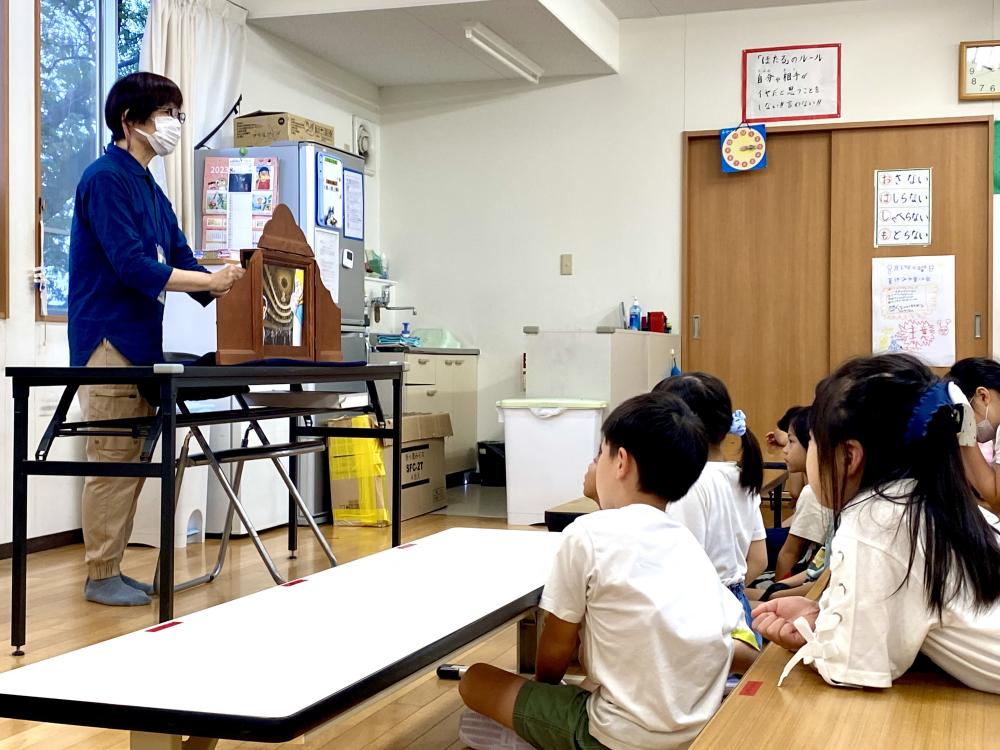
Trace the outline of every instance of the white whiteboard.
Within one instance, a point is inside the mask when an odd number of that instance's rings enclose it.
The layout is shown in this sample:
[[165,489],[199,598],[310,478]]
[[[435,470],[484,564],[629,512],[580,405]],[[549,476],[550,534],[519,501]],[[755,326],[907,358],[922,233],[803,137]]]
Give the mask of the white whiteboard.
[[874,246],[925,246],[931,244],[932,199],[932,170],[928,168],[895,170],[875,170]]
[[833,118],[840,118],[840,44],[781,47],[743,50],[743,120],[748,123],[793,120]]
[[930,366],[949,367],[955,362],[955,255],[942,256],[922,256],[872,259],[872,349],[874,353],[895,352],[907,352],[919,357]]

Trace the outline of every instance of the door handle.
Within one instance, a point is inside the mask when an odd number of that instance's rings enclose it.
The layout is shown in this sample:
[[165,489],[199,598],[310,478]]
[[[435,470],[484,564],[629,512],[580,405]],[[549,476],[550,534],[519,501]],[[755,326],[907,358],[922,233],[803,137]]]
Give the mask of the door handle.
[[974,339],[980,339],[983,337],[982,332],[982,313],[976,313],[974,316]]
[[437,391],[437,389],[430,389],[432,390],[427,390],[426,394],[428,397],[432,397],[436,395]]
[[696,340],[700,340],[701,336],[701,317],[698,313],[692,316],[692,339]]
[[420,358],[417,360],[419,365],[426,365],[428,364],[430,360],[426,358]]

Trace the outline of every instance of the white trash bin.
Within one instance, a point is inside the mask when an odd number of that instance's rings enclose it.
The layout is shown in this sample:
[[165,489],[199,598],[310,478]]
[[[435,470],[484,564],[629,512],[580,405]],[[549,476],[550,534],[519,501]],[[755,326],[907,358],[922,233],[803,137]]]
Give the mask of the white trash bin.
[[[186,467],[183,479],[175,517],[174,547],[185,548],[189,543],[202,543],[204,539],[209,472],[209,466]],[[153,547],[160,547],[160,480],[153,478],[147,478],[140,493],[129,543]],[[188,429],[178,429],[176,433],[175,448],[178,456]],[[162,441],[157,441],[153,461],[160,461]],[[192,436],[189,453],[201,453],[200,448]]]
[[509,399],[496,403],[504,427],[506,462],[507,517],[510,524],[525,525],[543,522],[545,510],[581,496],[583,475],[600,446],[600,430],[607,402],[571,399]]

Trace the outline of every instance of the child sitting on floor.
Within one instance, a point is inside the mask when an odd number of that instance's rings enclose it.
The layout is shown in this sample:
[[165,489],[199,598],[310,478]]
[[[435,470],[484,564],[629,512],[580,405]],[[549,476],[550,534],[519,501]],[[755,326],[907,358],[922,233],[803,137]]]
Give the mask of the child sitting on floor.
[[[750,608],[744,585],[755,580],[767,568],[766,532],[760,508],[760,490],[763,479],[763,465],[760,447],[752,432],[747,428],[745,415],[740,411],[733,412],[731,399],[725,384],[716,377],[705,373],[695,372],[665,379],[655,387],[654,392],[672,394],[682,399],[703,422],[709,442],[708,460],[700,476],[685,497],[667,508],[667,515],[686,526],[703,546],[720,579],[744,605],[747,624],[750,625]],[[742,455],[739,463],[725,460],[722,444],[728,434],[739,435]]]
[[[687,406],[676,397],[655,393],[638,396],[620,405],[605,422],[595,477],[602,510],[580,517],[567,527],[539,605],[546,613],[537,652],[535,682],[483,663],[471,666],[461,681],[460,694],[472,712],[463,717],[460,739],[478,750],[515,746],[510,736],[492,743],[476,742],[470,731],[485,715],[541,750],[572,748],[672,748],[686,746],[719,707],[734,651],[734,630],[749,638],[738,602],[721,584],[713,566],[689,531],[663,513],[665,507],[684,495],[702,471],[708,449],[703,427]],[[593,693],[577,686],[560,685],[578,643]]]
[[[790,582],[784,579],[803,572],[820,548],[825,545],[832,530],[833,515],[831,511],[820,504],[812,488],[807,484],[803,488],[798,501],[794,518],[787,537],[779,553],[775,569],[775,581],[790,587],[804,582],[796,579]],[[807,451],[810,444],[810,408],[798,411],[791,423],[784,455],[789,472],[805,472]]]
[[785,668],[785,675],[799,660],[811,665],[832,685],[888,688],[923,653],[946,672],[969,687],[1000,694],[1000,537],[980,508],[964,474],[960,446],[976,446],[976,419],[961,392],[954,394],[917,358],[900,353],[850,360],[817,386],[807,467],[810,484],[834,514],[836,530],[831,544],[830,582],[818,603],[798,596],[776,599],[756,607],[754,626],[771,641],[797,653]]

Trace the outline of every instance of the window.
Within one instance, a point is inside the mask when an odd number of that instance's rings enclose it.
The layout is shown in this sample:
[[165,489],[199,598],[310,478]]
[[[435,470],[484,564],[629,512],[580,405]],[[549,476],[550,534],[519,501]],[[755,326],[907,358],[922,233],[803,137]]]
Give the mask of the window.
[[85,168],[100,155],[108,135],[103,118],[103,104],[107,92],[118,77],[136,70],[150,0],[40,0],[39,80],[40,92],[39,173],[42,225],[39,265],[45,270],[46,288],[39,310],[42,318],[59,318],[67,314],[69,241],[76,186]]

